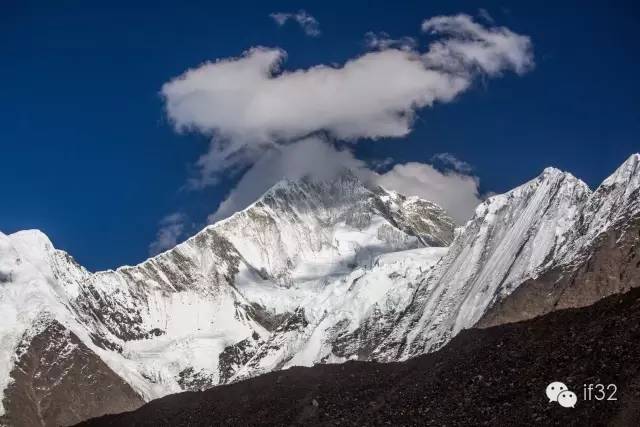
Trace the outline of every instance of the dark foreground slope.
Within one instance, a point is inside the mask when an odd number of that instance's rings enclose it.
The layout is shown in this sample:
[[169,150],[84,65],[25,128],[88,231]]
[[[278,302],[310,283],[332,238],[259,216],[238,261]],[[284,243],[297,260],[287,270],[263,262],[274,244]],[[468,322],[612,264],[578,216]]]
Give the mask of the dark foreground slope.
[[[625,294],[610,297],[590,307],[557,311],[532,320],[485,329],[464,331],[440,351],[401,363],[385,364],[354,362],[338,365],[326,365],[275,372],[235,384],[222,386],[203,392],[182,393],[154,401],[133,412],[91,420],[82,425],[90,426],[163,425],[421,425],[623,425],[640,426],[640,289]],[[579,396],[575,409],[566,409],[547,401],[544,388],[550,381],[563,381]],[[617,384],[617,401],[584,401],[582,392],[584,383]]]

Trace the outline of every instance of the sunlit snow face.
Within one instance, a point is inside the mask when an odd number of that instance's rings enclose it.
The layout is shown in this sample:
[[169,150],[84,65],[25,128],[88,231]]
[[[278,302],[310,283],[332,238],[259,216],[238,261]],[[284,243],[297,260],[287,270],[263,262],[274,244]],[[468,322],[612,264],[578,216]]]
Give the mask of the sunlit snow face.
[[546,390],[546,394],[549,399],[550,402],[554,402],[558,400],[558,395],[562,392],[568,390],[568,388],[564,383],[560,382],[552,382],[547,386]]

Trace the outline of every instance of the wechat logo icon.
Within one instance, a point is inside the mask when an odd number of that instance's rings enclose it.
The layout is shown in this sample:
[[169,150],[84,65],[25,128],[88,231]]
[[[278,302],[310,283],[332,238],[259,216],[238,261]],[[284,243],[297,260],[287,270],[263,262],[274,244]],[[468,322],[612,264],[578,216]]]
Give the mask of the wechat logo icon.
[[577,397],[575,393],[569,390],[567,386],[563,383],[558,381],[554,381],[549,384],[546,388],[546,395],[550,402],[556,402],[565,408],[574,408],[577,401]]

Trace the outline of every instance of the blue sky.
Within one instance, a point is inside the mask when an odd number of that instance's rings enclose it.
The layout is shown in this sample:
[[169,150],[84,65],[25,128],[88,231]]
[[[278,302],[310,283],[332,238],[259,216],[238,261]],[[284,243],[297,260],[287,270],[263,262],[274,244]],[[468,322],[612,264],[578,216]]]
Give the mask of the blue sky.
[[[594,187],[629,155],[640,150],[640,67],[638,37],[640,10],[633,2],[554,2],[552,8],[539,2],[497,2],[421,1],[392,4],[387,1],[349,2],[165,2],[67,2],[3,1],[0,22],[0,152],[4,154],[0,175],[3,202],[0,211],[0,230],[6,233],[36,227],[48,234],[56,246],[70,252],[82,264],[94,270],[136,263],[146,258],[163,217],[179,211],[187,218],[183,231],[188,234],[201,226],[236,184],[240,175],[226,172],[219,175],[217,184],[195,191],[184,190],[186,182],[197,173],[196,160],[206,152],[210,137],[199,132],[177,133],[165,113],[161,87],[175,77],[205,61],[238,56],[253,46],[279,47],[288,53],[284,70],[304,69],[319,64],[341,64],[366,52],[365,32],[385,32],[391,37],[415,36],[421,46],[428,42],[428,36],[420,33],[421,22],[433,16],[464,13],[478,17],[480,7],[487,10],[496,24],[531,38],[536,68],[522,75],[506,71],[498,78],[475,78],[472,87],[451,101],[420,110],[407,137],[352,143],[355,158],[365,161],[393,158],[393,163],[430,162],[435,153],[450,153],[472,165],[482,192],[502,192],[520,184],[550,165],[569,171]],[[293,21],[279,27],[268,15],[274,12],[295,12],[303,8],[319,21],[321,35],[309,38]]]

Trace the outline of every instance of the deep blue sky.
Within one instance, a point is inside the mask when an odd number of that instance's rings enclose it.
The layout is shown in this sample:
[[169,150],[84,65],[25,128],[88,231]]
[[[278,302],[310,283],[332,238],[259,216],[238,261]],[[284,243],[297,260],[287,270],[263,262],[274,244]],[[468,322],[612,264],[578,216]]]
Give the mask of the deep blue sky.
[[[423,111],[414,131],[406,140],[388,144],[372,142],[359,145],[357,155],[363,158],[393,157],[397,162],[428,161],[435,152],[450,152],[473,165],[485,191],[503,192],[538,174],[548,164],[571,172],[594,187],[631,153],[640,151],[640,10],[633,2],[587,1],[523,2],[428,1],[400,2],[379,1],[319,2],[119,2],[3,0],[0,6],[0,189],[0,230],[7,234],[24,228],[39,228],[49,235],[57,247],[65,249],[91,270],[143,261],[162,217],[181,208],[199,223],[216,208],[233,181],[197,193],[180,191],[196,158],[206,150],[206,138],[193,135],[176,135],[167,122],[158,92],[165,81],[206,60],[237,55],[254,45],[280,46],[290,53],[285,68],[299,68],[321,63],[341,62],[363,52],[363,35],[368,31],[384,31],[395,37],[418,35],[421,20],[438,14],[477,13],[479,6],[489,11],[497,23],[532,38],[537,68],[521,77],[510,74],[480,84],[452,103]],[[275,11],[296,11],[302,7],[319,20],[323,34],[318,38],[305,37],[293,24],[279,29],[267,15]]]

